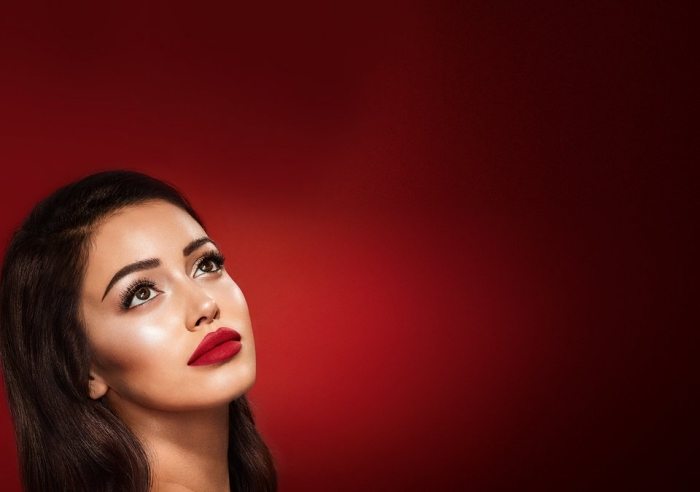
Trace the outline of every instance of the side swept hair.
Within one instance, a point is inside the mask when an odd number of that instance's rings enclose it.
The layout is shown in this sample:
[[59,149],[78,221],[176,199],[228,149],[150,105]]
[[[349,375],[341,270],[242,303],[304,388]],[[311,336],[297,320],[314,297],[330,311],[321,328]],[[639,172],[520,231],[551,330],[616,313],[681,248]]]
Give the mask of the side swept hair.
[[[90,350],[80,313],[80,295],[91,234],[100,222],[121,208],[154,200],[163,200],[181,208],[202,225],[202,221],[181,193],[166,183],[138,172],[117,170],[97,173],[62,187],[36,205],[13,236],[4,259],[0,279],[0,354],[10,410],[15,430],[22,482],[27,492],[149,492],[152,477],[147,456],[141,443],[120,418],[105,404],[89,397]],[[247,399],[243,395],[229,405],[229,472],[232,491],[271,492],[277,489],[277,477],[271,454],[257,431]]]

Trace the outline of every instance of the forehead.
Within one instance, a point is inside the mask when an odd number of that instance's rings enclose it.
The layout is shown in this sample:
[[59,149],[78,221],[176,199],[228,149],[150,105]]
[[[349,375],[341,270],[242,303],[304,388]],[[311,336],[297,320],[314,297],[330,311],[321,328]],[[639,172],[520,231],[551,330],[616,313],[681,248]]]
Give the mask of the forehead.
[[161,258],[176,253],[182,258],[182,249],[192,240],[207,235],[202,227],[186,212],[180,208],[167,202],[153,201],[123,208],[107,218],[96,228],[91,237],[86,275],[86,280],[96,274],[112,275],[119,269],[132,262],[151,258]]

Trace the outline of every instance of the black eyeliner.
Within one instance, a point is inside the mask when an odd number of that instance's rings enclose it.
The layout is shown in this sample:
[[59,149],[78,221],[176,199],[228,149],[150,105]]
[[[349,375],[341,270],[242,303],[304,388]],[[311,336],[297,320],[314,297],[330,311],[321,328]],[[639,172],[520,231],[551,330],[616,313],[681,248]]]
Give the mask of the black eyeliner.
[[212,261],[218,266],[219,271],[223,268],[225,263],[225,259],[224,255],[219,252],[220,251],[212,250],[205,253],[197,260],[195,264],[195,268],[198,269],[201,264],[206,261]]
[[128,287],[120,294],[120,310],[126,311],[130,309],[133,298],[138,290],[143,287],[147,287],[155,290],[155,282],[147,278],[139,278],[130,283]]

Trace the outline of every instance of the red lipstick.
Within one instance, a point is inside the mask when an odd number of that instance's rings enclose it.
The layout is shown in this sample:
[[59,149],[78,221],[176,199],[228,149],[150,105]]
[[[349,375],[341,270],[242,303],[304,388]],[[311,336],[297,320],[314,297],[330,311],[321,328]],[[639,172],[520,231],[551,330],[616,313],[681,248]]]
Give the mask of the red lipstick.
[[189,366],[198,366],[214,364],[228,360],[239,352],[242,347],[240,340],[241,336],[237,331],[230,328],[223,327],[206,335],[193,353],[188,362]]

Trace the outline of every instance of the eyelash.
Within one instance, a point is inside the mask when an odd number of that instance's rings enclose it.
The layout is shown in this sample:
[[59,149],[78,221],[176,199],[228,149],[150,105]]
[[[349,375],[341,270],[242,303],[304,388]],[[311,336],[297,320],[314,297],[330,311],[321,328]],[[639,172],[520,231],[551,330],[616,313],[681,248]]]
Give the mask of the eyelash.
[[[123,311],[127,311],[132,308],[134,297],[139,290],[144,287],[155,290],[155,282],[146,278],[141,278],[133,281],[122,293],[120,297],[120,307]],[[209,261],[213,262],[217,269],[210,272],[202,272],[203,274],[208,273],[215,273],[221,271],[225,262],[225,257],[220,253],[216,251],[211,251],[206,253],[195,262],[195,273],[199,270],[200,266]]]
[[204,273],[215,273],[220,271],[224,268],[225,258],[221,253],[217,251],[209,251],[202,256],[195,264],[195,272],[199,270],[200,266],[210,261],[215,265],[217,269],[213,271],[209,272],[201,272]]
[[141,278],[133,281],[122,293],[120,297],[120,308],[124,311],[128,311],[132,307],[131,305],[136,294],[140,289],[145,287],[150,289],[155,290],[155,282],[149,279],[145,278]]

